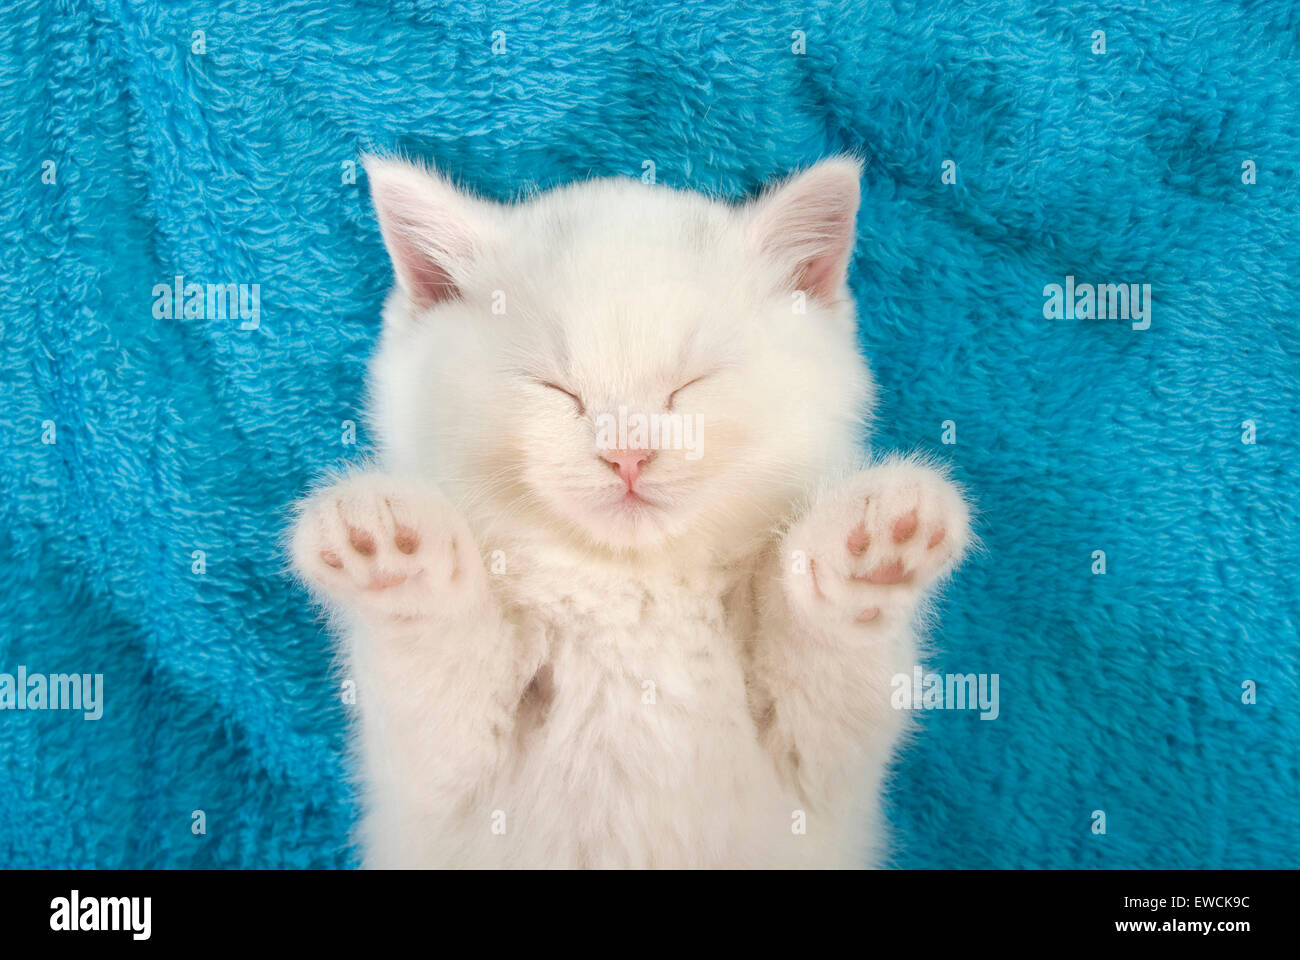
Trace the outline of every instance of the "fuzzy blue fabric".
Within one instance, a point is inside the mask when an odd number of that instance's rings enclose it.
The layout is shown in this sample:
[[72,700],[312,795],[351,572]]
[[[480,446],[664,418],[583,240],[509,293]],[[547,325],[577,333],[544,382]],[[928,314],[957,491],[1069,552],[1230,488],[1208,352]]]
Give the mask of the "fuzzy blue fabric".
[[[1292,286],[1299,275],[1300,17],[1290,2],[1176,5],[895,2],[424,3],[20,1],[0,12],[3,163],[0,378],[5,444],[0,464],[0,672],[103,674],[103,718],[56,710],[0,711],[0,866],[341,867],[355,864],[341,697],[324,628],[286,573],[280,543],[287,507],[322,469],[366,456],[362,380],[390,275],[357,159],[366,150],[402,150],[497,198],[590,176],[635,176],[737,198],[814,159],[847,149],[867,157],[853,284],[861,306],[861,337],[882,390],[876,445],[939,454],[977,499],[982,546],[943,597],[932,669],[999,676],[998,719],[967,710],[927,710],[889,796],[895,864],[907,867],[1244,867],[1300,865],[1298,678],[1300,354]],[[1086,282],[1151,284],[1150,329],[1123,320],[1044,316],[1045,286]],[[260,285],[260,321],[164,314],[154,287],[184,281]]]

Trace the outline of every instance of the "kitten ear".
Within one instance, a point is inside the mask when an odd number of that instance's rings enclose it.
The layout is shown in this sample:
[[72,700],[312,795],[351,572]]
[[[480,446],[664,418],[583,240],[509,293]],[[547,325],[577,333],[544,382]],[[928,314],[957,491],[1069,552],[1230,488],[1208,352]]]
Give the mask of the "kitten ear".
[[399,286],[406,291],[417,309],[460,297],[460,288],[488,230],[487,204],[462,192],[438,174],[407,162],[373,156],[363,157],[378,222]]
[[836,157],[822,161],[762,195],[751,205],[747,227],[759,249],[787,272],[787,281],[791,289],[803,290],[825,302],[834,300],[845,280],[856,237],[855,221],[860,197],[861,162],[851,157]]

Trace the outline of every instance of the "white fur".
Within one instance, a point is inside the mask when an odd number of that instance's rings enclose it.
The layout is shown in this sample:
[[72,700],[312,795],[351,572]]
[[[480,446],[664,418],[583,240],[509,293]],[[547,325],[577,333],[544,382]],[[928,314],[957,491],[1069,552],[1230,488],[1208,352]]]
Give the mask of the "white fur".
[[[742,207],[621,179],[573,185],[504,207],[469,197],[433,173],[389,159],[368,162],[377,211],[398,277],[372,368],[370,414],[382,448],[377,467],[320,490],[303,503],[292,546],[297,570],[337,618],[344,656],[357,685],[365,813],[361,840],[367,865],[378,867],[728,867],[847,866],[873,863],[883,850],[878,791],[906,718],[889,706],[890,679],[917,663],[914,623],[932,586],[951,570],[969,541],[967,506],[935,467],[899,457],[861,468],[872,380],[856,346],[854,310],[844,278],[853,240],[860,168],[850,159],[832,159]],[[593,418],[602,411],[664,412],[670,395],[675,409],[703,418],[703,456],[661,449],[644,468],[637,503],[595,446]],[[910,578],[889,584],[890,569],[901,558]]]

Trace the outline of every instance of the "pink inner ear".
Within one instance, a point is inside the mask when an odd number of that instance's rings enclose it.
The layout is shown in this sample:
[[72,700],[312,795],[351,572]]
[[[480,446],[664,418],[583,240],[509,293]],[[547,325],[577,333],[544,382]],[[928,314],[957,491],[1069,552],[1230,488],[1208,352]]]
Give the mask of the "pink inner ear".
[[415,305],[422,308],[459,297],[460,292],[451,274],[435,260],[425,254],[412,244],[398,241],[391,244],[394,264]]
[[400,283],[407,290],[416,306],[422,308],[459,297],[460,292],[453,276],[445,263],[454,255],[450,248],[457,245],[457,238],[448,228],[448,210],[427,204],[424,197],[414,196],[405,191],[394,190],[382,197],[377,197],[376,210],[382,233]]
[[833,298],[845,276],[855,234],[856,204],[842,202],[839,196],[833,194],[805,197],[800,207],[790,211],[792,234],[799,240],[786,252],[797,261],[792,277],[797,287],[822,300]]
[[468,201],[443,180],[409,165],[377,160],[368,166],[377,219],[399,283],[417,307],[423,308],[460,297],[458,278],[474,256],[475,240],[467,209]]
[[844,246],[837,250],[811,259],[799,266],[795,277],[797,289],[806,291],[818,299],[829,300],[835,295],[847,264],[848,252]]
[[844,280],[856,235],[855,222],[859,199],[860,164],[850,160],[832,160],[816,165],[770,193],[759,202],[756,222],[763,248],[788,271],[789,284],[823,301],[833,300]]

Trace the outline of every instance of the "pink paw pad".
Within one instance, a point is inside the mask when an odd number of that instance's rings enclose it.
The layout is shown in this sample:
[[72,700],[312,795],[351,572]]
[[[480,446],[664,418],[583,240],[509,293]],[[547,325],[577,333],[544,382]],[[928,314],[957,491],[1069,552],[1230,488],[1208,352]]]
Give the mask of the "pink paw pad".
[[873,570],[864,578],[866,582],[881,585],[893,585],[902,583],[908,580],[911,574],[905,567],[902,560],[894,560],[894,561],[882,564]]
[[917,510],[913,510],[896,520],[892,529],[892,538],[894,543],[901,544],[907,541],[915,534],[919,524],[919,518]]
[[400,585],[408,579],[406,574],[394,573],[383,571],[376,571],[371,576],[367,589],[374,590],[381,590]]
[[859,524],[849,535],[846,541],[846,548],[851,555],[856,557],[862,556],[870,545],[870,537],[863,524]]
[[348,540],[351,547],[362,556],[373,556],[375,552],[375,540],[368,532],[354,527],[348,527]]
[[856,622],[864,624],[872,622],[878,618],[881,612],[880,607],[871,607],[863,610],[856,616]]
[[418,550],[420,543],[419,535],[409,527],[397,526],[394,537],[394,543],[398,551],[406,555],[414,554]]

